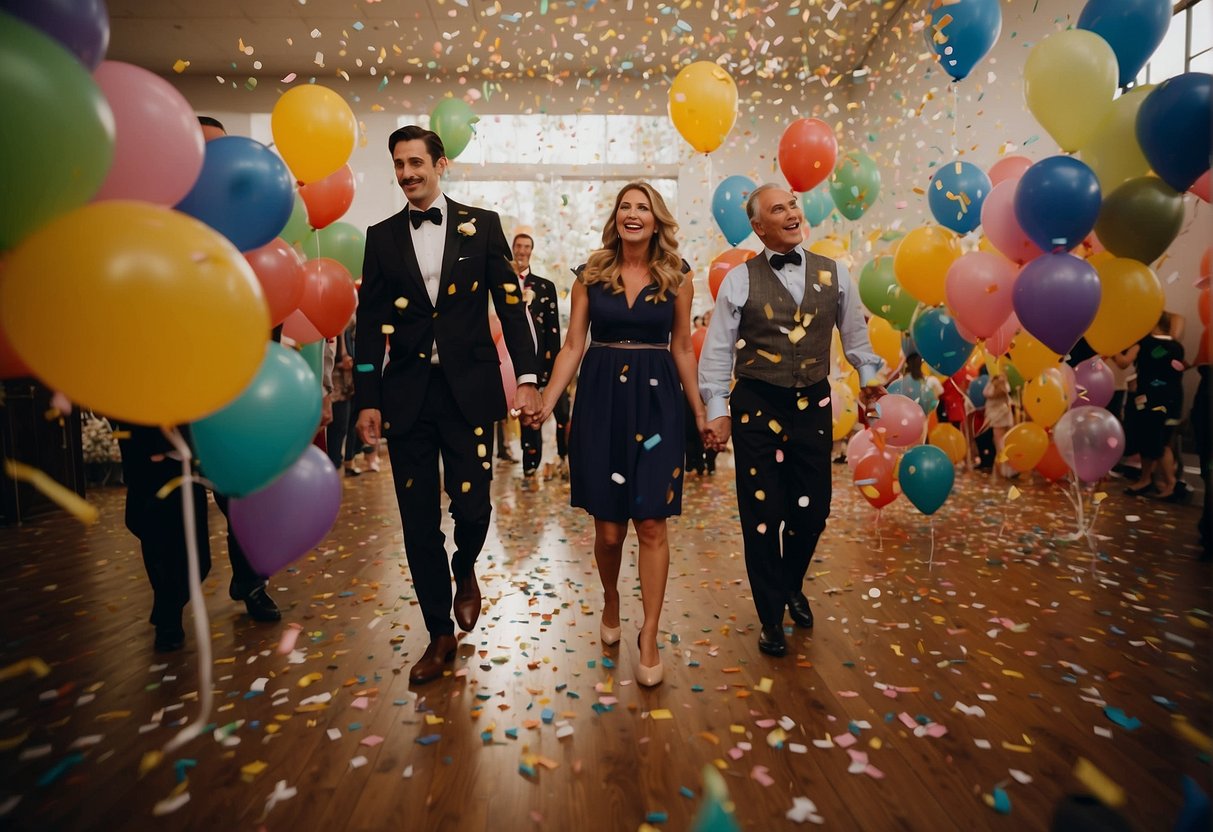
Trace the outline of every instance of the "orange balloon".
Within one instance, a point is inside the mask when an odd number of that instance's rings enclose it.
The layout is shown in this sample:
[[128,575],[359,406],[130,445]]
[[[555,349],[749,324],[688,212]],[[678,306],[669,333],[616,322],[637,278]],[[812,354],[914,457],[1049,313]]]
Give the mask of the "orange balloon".
[[1195,365],[1206,365],[1210,364],[1210,329],[1205,327],[1201,335],[1197,350],[1197,354],[1195,360]]
[[699,359],[708,331],[708,327],[700,327],[692,332],[691,339],[694,352],[697,360]]
[[[946,423],[932,427],[929,431],[929,443],[938,447],[944,451],[953,464],[957,464],[964,460],[967,454],[967,448],[963,433],[952,425]],[[931,418],[935,418],[935,413],[931,413]]]
[[945,282],[948,269],[962,254],[958,236],[949,229],[938,226],[929,225],[913,229],[902,239],[894,259],[894,270],[898,283],[916,299],[930,306],[942,305],[945,301]]
[[1213,247],[1207,247],[1201,258],[1200,265],[1200,277],[1208,279],[1213,275],[1213,264],[1211,264],[1211,258],[1213,258]]
[[1050,441],[1046,451],[1034,469],[1050,482],[1055,482],[1067,476],[1070,470],[1054,443]]
[[714,301],[716,299],[719,288],[728,272],[737,266],[756,256],[756,252],[748,249],[734,248],[723,252],[713,259],[709,269],[708,280],[709,290]]
[[874,507],[879,509],[895,500],[900,492],[900,487],[895,475],[898,467],[898,457],[889,450],[877,450],[869,453],[855,465],[853,476],[853,481],[867,501]]
[[324,228],[341,218],[349,208],[354,197],[355,181],[352,168],[347,164],[323,179],[300,186],[299,193],[307,210],[308,222],[315,229]]
[[305,285],[303,262],[296,250],[279,237],[264,246],[245,252],[244,256],[252,267],[265,295],[273,326],[281,323],[300,305]]
[[813,118],[801,118],[792,122],[785,130],[778,145],[778,162],[781,170],[794,192],[808,192],[831,175],[834,169],[838,150],[837,140],[833,129],[823,121]]
[[1044,428],[1034,422],[1026,422],[1014,426],[1005,434],[1002,454],[1006,462],[1019,473],[1033,470],[1045,455],[1049,447],[1049,436]]
[[357,305],[357,294],[348,270],[336,260],[321,257],[308,261],[304,264],[305,283],[299,309],[324,338],[331,338],[341,334],[348,325]]
[[898,366],[901,360],[901,336],[886,319],[874,316],[869,319],[867,327],[870,341],[874,352],[891,368]]
[[1207,285],[1199,293],[1197,306],[1200,319],[1204,325],[1208,326],[1210,322],[1210,308],[1211,304],[1210,295],[1210,289]]

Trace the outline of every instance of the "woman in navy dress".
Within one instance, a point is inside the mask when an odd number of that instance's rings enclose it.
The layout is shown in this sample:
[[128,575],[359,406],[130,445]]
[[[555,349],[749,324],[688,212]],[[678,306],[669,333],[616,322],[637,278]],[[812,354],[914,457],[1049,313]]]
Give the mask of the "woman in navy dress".
[[595,517],[594,556],[603,582],[604,603],[600,625],[603,644],[616,644],[620,638],[620,597],[617,584],[629,521],[635,529],[639,542],[638,568],[645,616],[638,640],[637,682],[658,685],[663,675],[657,639],[669,564],[666,518],[681,512],[685,433],[683,408],[690,404],[701,432],[707,424],[698,388],[697,369],[690,337],[690,315],[693,293],[688,267],[678,253],[677,224],[660,194],[646,182],[633,182],[621,189],[602,235],[602,245],[578,271],[571,295],[571,316],[565,342],[556,359],[537,424],[545,420],[580,366],[569,444],[571,503]]

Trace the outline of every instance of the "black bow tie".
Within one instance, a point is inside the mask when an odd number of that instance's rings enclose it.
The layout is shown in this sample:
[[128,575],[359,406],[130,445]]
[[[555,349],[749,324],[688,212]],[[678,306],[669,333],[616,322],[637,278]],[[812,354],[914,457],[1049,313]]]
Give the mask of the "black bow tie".
[[773,254],[770,260],[770,264],[773,270],[780,270],[784,265],[791,264],[798,266],[802,263],[802,258],[799,252],[794,249],[786,254]]
[[425,211],[410,210],[409,215],[411,223],[414,229],[420,228],[423,223],[427,221],[433,222],[436,225],[442,225],[442,214],[440,208],[433,206]]

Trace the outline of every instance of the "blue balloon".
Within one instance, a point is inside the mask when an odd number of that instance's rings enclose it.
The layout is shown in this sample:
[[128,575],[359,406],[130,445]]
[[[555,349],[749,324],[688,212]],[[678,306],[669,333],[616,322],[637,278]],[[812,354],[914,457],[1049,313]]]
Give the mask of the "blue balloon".
[[828,179],[811,190],[801,194],[800,199],[803,212],[811,227],[817,227],[829,217],[835,207],[829,188]]
[[191,430],[202,471],[220,493],[238,497],[257,492],[269,485],[294,464],[308,446],[320,423],[322,399],[319,381],[302,355],[277,343],[269,343],[266,356],[255,378],[239,397],[217,412],[192,424]]
[[1001,30],[1002,16],[999,0],[959,0],[952,3],[933,3],[925,33],[931,47],[938,56],[942,67],[955,81],[963,80],[988,53],[998,38]]
[[1091,168],[1074,157],[1058,155],[1046,158],[1032,165],[1019,180],[1014,199],[1015,215],[1022,229],[1035,244],[1046,253],[1068,251],[1080,244],[1093,229],[1101,207],[1101,192],[1098,180]]
[[938,396],[927,384],[908,375],[904,375],[890,383],[887,387],[888,392],[901,395],[912,400],[917,403],[926,415],[930,415],[938,405]]
[[1164,182],[1180,193],[1186,191],[1210,166],[1211,140],[1211,121],[1213,114],[1213,75],[1202,73],[1185,73],[1164,81],[1150,93],[1139,108],[1136,124],[1137,141],[1152,168]]
[[268,244],[282,231],[291,215],[294,199],[294,182],[284,162],[266,146],[246,137],[229,136],[208,141],[202,170],[193,188],[175,208],[200,220],[222,234],[242,252]]
[[915,320],[911,328],[915,346],[925,362],[942,375],[950,376],[962,368],[972,352],[974,345],[963,338],[959,333],[956,323],[944,307],[932,307],[921,312]]
[[737,245],[751,234],[752,230],[745,208],[746,199],[756,187],[755,183],[746,177],[738,175],[728,177],[719,184],[714,193],[712,204],[712,211],[719,228],[731,246]]
[[992,187],[988,175],[974,164],[963,161],[945,163],[932,177],[928,190],[929,206],[934,217],[942,225],[961,234],[968,234],[981,224],[981,208]]
[[1118,61],[1119,73],[1118,84],[1123,87],[1134,79],[1164,38],[1172,18],[1172,0],[1088,0],[1080,14],[1077,27],[1100,35],[1112,48]]
[[953,487],[955,474],[953,463],[941,448],[928,444],[913,447],[906,451],[899,462],[898,479],[902,491],[915,507],[925,515],[932,515],[945,503]]
[[990,379],[988,375],[983,374],[973,379],[968,386],[967,395],[975,408],[979,409],[985,407],[985,388]]

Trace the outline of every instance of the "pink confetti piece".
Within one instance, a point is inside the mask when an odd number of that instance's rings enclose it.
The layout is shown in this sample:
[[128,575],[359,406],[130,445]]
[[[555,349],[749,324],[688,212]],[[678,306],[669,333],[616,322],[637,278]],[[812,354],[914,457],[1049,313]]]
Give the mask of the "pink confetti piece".
[[354,699],[351,703],[351,707],[356,709],[365,710],[369,707],[369,698],[365,696],[361,696]]
[[744,753],[740,748],[732,747],[727,753],[730,758],[735,761],[740,759]]
[[834,744],[842,748],[848,748],[851,746],[856,744],[858,740],[853,734],[848,733],[844,733],[833,738]]
[[908,728],[913,729],[919,727],[916,720],[906,712],[902,712],[899,716],[899,720]]
[[882,771],[869,763],[863,772],[873,779],[883,779],[885,775]]
[[765,787],[769,787],[775,783],[774,779],[769,775],[767,767],[763,766],[754,766],[751,772],[751,778],[758,782]]
[[377,735],[371,735],[361,739],[360,745],[370,747],[374,747],[380,744],[384,741],[384,737]]
[[843,698],[857,698],[859,695],[859,693],[854,691],[838,691],[836,695]]

